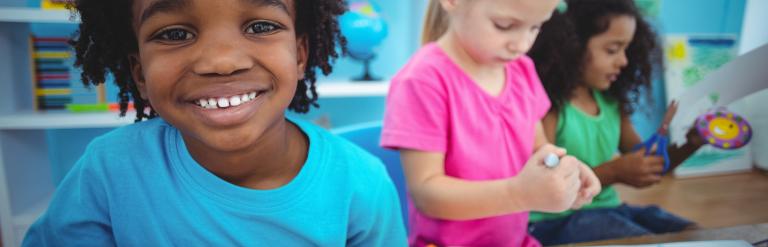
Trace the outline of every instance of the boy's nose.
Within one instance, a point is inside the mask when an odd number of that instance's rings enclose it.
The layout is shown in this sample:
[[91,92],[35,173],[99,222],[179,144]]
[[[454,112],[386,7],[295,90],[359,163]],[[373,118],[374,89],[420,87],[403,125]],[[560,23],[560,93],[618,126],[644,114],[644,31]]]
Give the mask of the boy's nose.
[[200,55],[193,68],[194,72],[201,75],[209,75],[213,74],[218,75],[229,75],[240,71],[249,69],[254,66],[254,61],[244,52],[238,49],[238,45],[235,42],[231,41],[227,41],[211,42],[215,44],[201,47]]

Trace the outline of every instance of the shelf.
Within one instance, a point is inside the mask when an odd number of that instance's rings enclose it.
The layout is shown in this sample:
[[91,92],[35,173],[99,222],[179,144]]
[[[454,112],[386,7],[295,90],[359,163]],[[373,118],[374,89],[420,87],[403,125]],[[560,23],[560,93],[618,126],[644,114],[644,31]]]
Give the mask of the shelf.
[[126,113],[126,117],[120,118],[116,112],[86,113],[54,112],[23,112],[4,115],[0,116],[0,130],[21,130],[44,129],[53,129],[60,128],[64,129],[81,128],[100,128],[117,127],[128,124],[133,123],[135,113],[130,112]]
[[9,22],[32,23],[75,23],[80,22],[78,18],[72,16],[70,11],[66,10],[44,10],[37,8],[11,7],[0,7],[0,22]]
[[342,97],[365,97],[386,96],[389,89],[389,81],[373,81],[361,82],[339,81],[319,81],[317,84],[317,91],[319,99]]
[[[117,127],[133,123],[135,113],[131,112],[126,113],[126,117],[120,118],[116,112],[82,113],[72,113],[64,111],[56,112],[23,112],[0,115],[0,130],[24,130],[47,129],[66,129],[89,128],[104,128]],[[320,99],[352,97],[381,97],[386,96],[390,84],[386,81],[364,82],[328,81],[318,82],[317,90]]]

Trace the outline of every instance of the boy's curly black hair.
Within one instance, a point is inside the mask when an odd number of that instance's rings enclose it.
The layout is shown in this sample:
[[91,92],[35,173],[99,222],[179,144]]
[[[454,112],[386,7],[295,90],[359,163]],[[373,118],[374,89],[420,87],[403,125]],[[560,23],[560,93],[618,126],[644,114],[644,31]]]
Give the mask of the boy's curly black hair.
[[[75,0],[69,4],[69,8],[81,19],[78,32],[70,42],[76,52],[75,66],[82,67],[81,80],[86,86],[104,84],[107,73],[112,73],[119,90],[120,116],[125,116],[129,101],[133,101],[136,112],[136,121],[156,117],[157,113],[151,107],[148,101],[142,99],[132,78],[129,55],[138,53],[137,39],[132,27],[132,0]],[[296,112],[306,113],[312,105],[317,107],[316,72],[318,68],[326,75],[332,71],[332,63],[339,55],[336,49],[338,43],[345,52],[346,41],[341,34],[337,17],[346,11],[346,4],[340,0],[295,0],[296,22],[297,37],[307,37],[308,46],[308,58],[305,70],[305,77],[297,83],[297,90],[288,108]]]
[[[557,111],[567,102],[575,88],[582,83],[584,65],[588,42],[592,37],[607,31],[610,19],[615,16],[626,15],[636,18],[636,28],[633,39],[626,51],[628,63],[606,93],[620,103],[622,113],[629,114],[635,111],[636,104],[641,96],[640,88],[645,88],[648,93],[654,76],[653,69],[662,68],[662,55],[657,36],[653,29],[643,18],[632,0],[566,0],[567,10],[563,13],[556,11],[548,22],[544,23],[538,38],[529,52],[529,56],[534,60],[535,65],[544,87],[552,102],[552,110]],[[644,96],[650,97],[649,93]]]

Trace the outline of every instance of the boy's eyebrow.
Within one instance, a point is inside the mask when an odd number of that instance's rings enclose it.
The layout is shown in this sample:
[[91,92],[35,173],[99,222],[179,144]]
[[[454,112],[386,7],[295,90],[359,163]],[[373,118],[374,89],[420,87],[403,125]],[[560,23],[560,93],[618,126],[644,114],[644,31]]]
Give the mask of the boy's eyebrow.
[[254,5],[263,6],[269,6],[276,7],[282,10],[287,14],[289,14],[289,11],[287,5],[281,0],[241,0],[243,1]]
[[[162,12],[166,12],[175,11],[186,7],[190,4],[190,0],[159,0],[149,5],[143,12],[141,16],[139,24],[141,24],[152,16],[158,13]],[[289,13],[288,8],[285,3],[281,0],[241,0],[241,1],[251,5],[264,6],[269,6],[276,7],[282,10],[287,14]]]
[[189,0],[161,0],[151,3],[143,12],[140,18],[139,25],[144,22],[152,16],[158,13],[163,12],[169,12],[181,9],[189,5]]

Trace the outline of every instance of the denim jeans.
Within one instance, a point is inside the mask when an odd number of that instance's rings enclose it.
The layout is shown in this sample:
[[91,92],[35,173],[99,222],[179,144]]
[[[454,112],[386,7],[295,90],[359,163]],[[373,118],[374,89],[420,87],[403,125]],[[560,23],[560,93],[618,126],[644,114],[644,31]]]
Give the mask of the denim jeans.
[[695,224],[683,218],[674,215],[656,206],[632,206],[624,204],[615,208],[607,208],[579,210],[568,216],[563,218],[543,221],[529,224],[529,232],[544,245],[553,245],[601,240],[652,234],[656,234],[681,231]]

